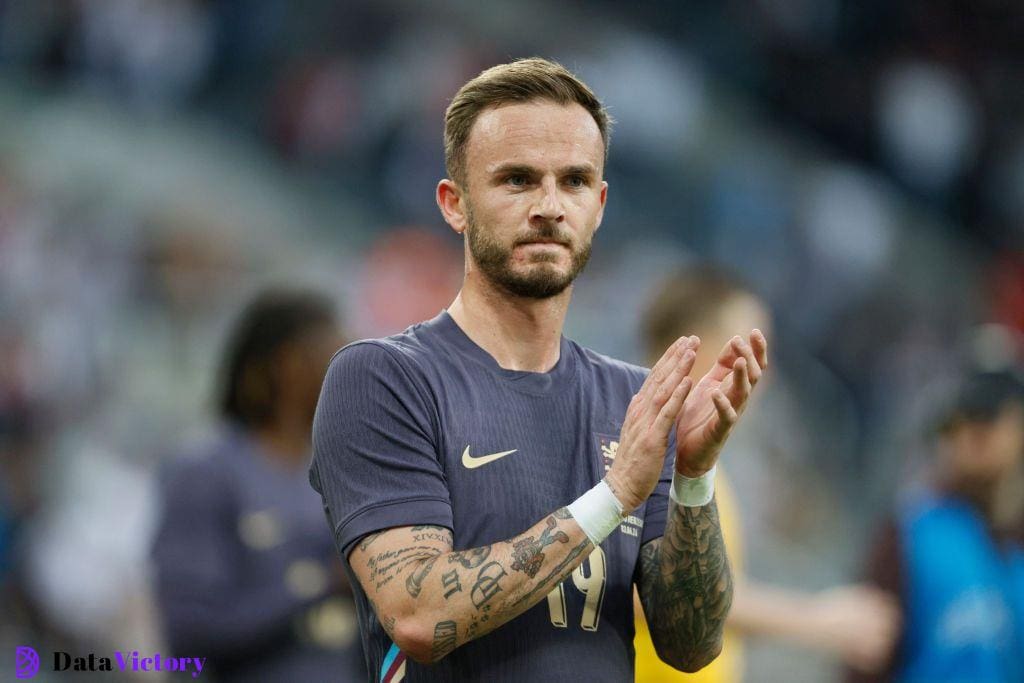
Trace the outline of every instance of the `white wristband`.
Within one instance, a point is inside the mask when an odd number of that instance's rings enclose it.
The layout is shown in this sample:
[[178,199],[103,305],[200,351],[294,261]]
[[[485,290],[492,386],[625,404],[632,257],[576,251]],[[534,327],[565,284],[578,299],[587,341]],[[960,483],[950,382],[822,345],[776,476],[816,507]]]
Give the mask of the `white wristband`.
[[625,516],[622,505],[605,481],[601,480],[598,484],[583,494],[568,506],[568,510],[590,540],[597,546],[621,523]]
[[714,480],[717,464],[698,478],[688,478],[674,471],[669,494],[671,499],[679,505],[687,507],[698,507],[706,505],[710,502],[714,494]]

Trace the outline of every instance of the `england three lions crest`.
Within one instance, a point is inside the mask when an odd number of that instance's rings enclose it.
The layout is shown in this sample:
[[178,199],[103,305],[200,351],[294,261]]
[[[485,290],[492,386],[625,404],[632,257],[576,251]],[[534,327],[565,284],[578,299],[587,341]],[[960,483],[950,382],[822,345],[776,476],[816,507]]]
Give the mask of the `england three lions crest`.
[[618,436],[595,433],[595,437],[603,465],[603,470],[606,474],[610,469],[616,456],[619,445]]

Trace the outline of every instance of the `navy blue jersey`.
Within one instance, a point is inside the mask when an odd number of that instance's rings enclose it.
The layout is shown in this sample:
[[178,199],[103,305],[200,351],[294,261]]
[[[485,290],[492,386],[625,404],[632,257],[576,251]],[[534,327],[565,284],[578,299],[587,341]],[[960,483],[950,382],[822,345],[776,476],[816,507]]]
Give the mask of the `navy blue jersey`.
[[[451,529],[455,551],[508,540],[596,485],[613,462],[625,411],[648,371],[602,356],[562,338],[559,362],[547,374],[506,370],[467,337],[447,313],[443,313],[396,336],[352,343],[331,360],[314,422],[314,458],[309,478],[320,493],[342,557],[366,534],[392,527],[431,524]],[[652,497],[601,544],[572,576],[531,609],[491,633],[463,645],[432,667],[405,661],[404,681],[633,681],[633,582],[641,544],[663,535],[672,462],[667,458],[661,481]],[[371,680],[381,680],[400,655],[380,625],[364,593],[357,588],[357,609]]]

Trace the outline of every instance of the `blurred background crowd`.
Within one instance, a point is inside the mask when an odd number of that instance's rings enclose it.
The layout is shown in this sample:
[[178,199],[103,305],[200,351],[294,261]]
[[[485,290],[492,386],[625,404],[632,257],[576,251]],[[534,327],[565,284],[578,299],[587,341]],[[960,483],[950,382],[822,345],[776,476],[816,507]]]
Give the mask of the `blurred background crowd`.
[[[433,200],[434,185],[443,175],[442,120],[448,97],[480,69],[515,57],[542,55],[559,60],[589,82],[617,119],[607,174],[610,200],[591,263],[576,289],[566,332],[586,347],[641,363],[640,314],[658,281],[684,264],[714,263],[742,275],[773,310],[774,399],[751,411],[757,448],[728,464],[743,514],[748,574],[782,585],[821,588],[857,577],[873,529],[930,451],[926,431],[937,401],[968,362],[1000,365],[1020,354],[1024,317],[1024,9],[1010,1],[734,0],[717,3],[540,2],[259,0],[7,0],[0,4],[0,671],[9,670],[14,644],[76,652],[160,649],[163,636],[153,604],[151,550],[159,516],[158,471],[212,428],[218,364],[227,331],[250,294],[271,282],[308,286],[330,294],[343,311],[346,339],[391,334],[449,304],[461,281],[461,242],[444,226]],[[833,681],[837,663],[823,655],[755,641],[747,649],[748,681]]]

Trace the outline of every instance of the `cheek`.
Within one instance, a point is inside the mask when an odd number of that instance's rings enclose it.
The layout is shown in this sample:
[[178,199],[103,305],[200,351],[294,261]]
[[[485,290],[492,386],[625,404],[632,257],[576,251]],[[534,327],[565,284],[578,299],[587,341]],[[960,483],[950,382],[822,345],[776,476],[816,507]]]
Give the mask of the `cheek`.
[[595,191],[580,194],[572,197],[568,204],[585,222],[588,227],[595,223],[602,209],[599,192]]
[[487,226],[495,226],[519,220],[519,214],[527,213],[531,204],[527,193],[513,194],[496,189],[483,194],[479,199],[473,202],[473,216],[476,221]]

